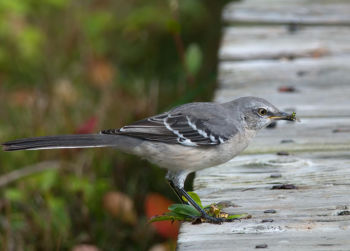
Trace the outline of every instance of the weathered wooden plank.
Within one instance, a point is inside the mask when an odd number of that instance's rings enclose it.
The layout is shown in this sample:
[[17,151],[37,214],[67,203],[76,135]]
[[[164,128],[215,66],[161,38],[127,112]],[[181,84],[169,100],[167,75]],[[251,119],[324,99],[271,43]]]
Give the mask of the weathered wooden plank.
[[[347,86],[350,81],[350,77],[348,73],[350,70],[350,55],[343,55],[339,56],[318,58],[306,58],[291,60],[252,60],[245,62],[221,62],[219,65],[219,74],[220,88],[239,88],[247,85],[254,86],[258,86],[262,83],[270,83],[273,88],[281,84],[290,85],[300,85],[304,82],[311,85],[318,85],[322,87],[330,86],[331,89],[335,84],[338,87]],[[342,79],[338,77],[342,75]]]
[[[232,27],[226,28],[219,54],[220,59],[225,61],[232,60],[267,59],[294,58],[301,57],[321,57],[333,55],[342,55],[350,52],[350,27],[344,27],[335,26],[327,27],[315,27],[305,26],[297,28],[292,31],[286,26],[260,26],[244,27]],[[273,49],[270,47],[273,43]]]
[[279,24],[283,23],[287,24],[291,23],[313,25],[350,25],[350,7],[347,0],[316,0],[263,0],[246,0],[239,2],[233,2],[227,6],[223,13],[223,19],[227,22],[242,23],[265,24]]
[[[349,235],[350,229],[350,215],[345,215],[349,212],[350,202],[348,192],[350,188],[350,157],[348,152],[297,153],[293,156],[261,155],[241,156],[226,164],[199,172],[198,176],[195,180],[195,189],[204,200],[204,204],[226,200],[233,202],[240,206],[227,208],[226,211],[230,213],[251,213],[252,219],[229,223],[218,226],[203,224],[199,226],[187,223],[182,226],[178,244],[179,250],[242,250],[253,250],[258,244],[268,244],[268,250],[348,250],[350,243]],[[277,190],[271,189],[274,184],[295,184],[298,189],[292,190]],[[269,209],[277,210],[275,214],[267,214],[263,212]],[[262,223],[261,221],[268,218],[274,221],[269,223]],[[271,174],[281,174],[280,178],[271,178]]]
[[[250,95],[263,97],[275,104],[282,109],[291,109],[296,110],[299,116],[321,117],[350,116],[350,100],[349,96],[350,90],[350,56],[340,56],[336,57],[332,57],[312,59],[307,58],[290,61],[272,60],[267,60],[240,62],[223,62],[220,64],[219,71],[220,88],[216,92],[215,100],[221,102],[227,101],[237,97]],[[295,88],[295,92],[279,92],[279,88],[284,86],[290,86]]]
[[[318,235],[314,236],[313,232],[307,230],[293,233],[293,238],[290,238],[292,233],[280,231],[277,236],[274,231],[275,227],[267,225],[266,228],[270,228],[264,235],[256,233],[245,234],[236,238],[237,234],[232,231],[233,227],[217,227],[201,226],[200,230],[194,230],[190,240],[186,235],[188,234],[188,226],[184,226],[179,236],[181,240],[178,246],[179,246],[178,250],[190,251],[195,250],[217,250],[224,251],[228,250],[233,251],[261,250],[254,247],[263,244],[268,244],[266,250],[279,251],[283,250],[290,251],[300,250],[325,251],[348,251],[349,243],[349,239],[343,236],[339,236],[338,232],[327,231],[323,232],[320,228]],[[220,239],[214,238],[220,235]],[[254,226],[255,223],[249,224]],[[242,224],[238,223],[237,226]]]

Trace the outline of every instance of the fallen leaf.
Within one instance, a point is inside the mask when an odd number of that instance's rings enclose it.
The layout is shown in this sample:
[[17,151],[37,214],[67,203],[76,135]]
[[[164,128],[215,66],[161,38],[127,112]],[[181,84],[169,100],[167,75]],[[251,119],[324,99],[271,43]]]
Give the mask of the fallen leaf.
[[311,53],[311,57],[316,58],[322,57],[327,55],[328,53],[329,55],[329,50],[326,48],[318,48],[314,50]]
[[280,86],[278,89],[279,92],[296,92],[296,90],[294,86]]

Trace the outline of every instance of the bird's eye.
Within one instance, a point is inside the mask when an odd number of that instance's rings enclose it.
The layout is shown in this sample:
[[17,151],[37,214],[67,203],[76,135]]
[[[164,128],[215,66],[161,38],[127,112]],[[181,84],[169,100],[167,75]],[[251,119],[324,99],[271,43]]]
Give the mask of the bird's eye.
[[267,114],[267,110],[265,108],[261,108],[258,110],[258,114],[262,116],[268,115]]

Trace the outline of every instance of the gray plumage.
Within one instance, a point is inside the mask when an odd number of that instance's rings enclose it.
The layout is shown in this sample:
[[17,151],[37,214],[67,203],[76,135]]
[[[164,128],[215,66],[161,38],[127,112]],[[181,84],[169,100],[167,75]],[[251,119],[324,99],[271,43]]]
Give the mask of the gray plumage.
[[276,107],[263,99],[255,97],[243,97],[223,104],[213,103],[190,103],[175,108],[167,112],[141,120],[118,129],[103,130],[97,134],[49,136],[14,140],[2,144],[5,151],[65,148],[110,147],[142,157],[168,170],[167,178],[171,181],[178,193],[184,194],[183,186],[186,176],[191,172],[223,163],[228,161],[245,149],[258,130],[264,128],[274,120],[282,119],[287,120],[295,120],[295,117],[279,111]]
[[123,127],[117,130],[105,130],[100,133],[104,134],[125,135],[160,142],[174,144],[179,144],[187,146],[202,146],[217,145],[225,142],[232,136],[238,132],[237,126],[239,122],[232,119],[235,112],[225,108],[224,106],[213,103],[192,103],[190,104],[182,105],[165,113],[148,118]]

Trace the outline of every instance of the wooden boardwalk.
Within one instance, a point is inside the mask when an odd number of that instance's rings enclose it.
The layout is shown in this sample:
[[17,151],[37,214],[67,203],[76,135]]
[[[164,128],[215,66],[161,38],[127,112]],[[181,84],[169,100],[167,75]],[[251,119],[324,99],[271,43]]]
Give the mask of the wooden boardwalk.
[[[242,155],[223,165],[198,172],[194,184],[195,191],[200,195],[205,204],[222,201],[230,201],[239,206],[226,208],[228,213],[248,213],[252,215],[251,219],[220,225],[204,224],[198,225],[182,224],[178,242],[178,250],[253,250],[260,248],[271,250],[350,250],[350,0],[321,0],[317,1],[305,0],[243,0],[227,6],[223,14],[226,25],[220,53],[220,86],[216,93],[215,100],[221,102],[248,95],[260,96],[269,100],[274,104],[284,110],[295,110],[301,119],[301,123],[280,123],[274,128],[263,130]],[[294,185],[296,189],[273,189],[283,184]]]

